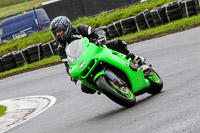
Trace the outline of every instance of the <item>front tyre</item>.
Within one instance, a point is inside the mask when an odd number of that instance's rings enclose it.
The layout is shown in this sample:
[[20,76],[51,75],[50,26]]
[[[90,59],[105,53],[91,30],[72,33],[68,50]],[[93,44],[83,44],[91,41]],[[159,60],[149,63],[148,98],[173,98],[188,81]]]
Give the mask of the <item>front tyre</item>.
[[102,76],[98,77],[98,78],[96,82],[96,86],[97,85],[99,89],[101,89],[104,94],[109,98],[115,102],[125,107],[131,107],[135,105],[136,101],[136,99],[134,95],[130,90],[129,88],[124,86],[120,87],[118,86],[113,82],[106,77]]
[[150,84],[150,88],[148,89],[147,93],[152,94],[156,94],[160,92],[162,90],[163,86],[163,82],[159,75],[151,68],[152,69],[149,69],[144,72],[145,78],[149,80]]

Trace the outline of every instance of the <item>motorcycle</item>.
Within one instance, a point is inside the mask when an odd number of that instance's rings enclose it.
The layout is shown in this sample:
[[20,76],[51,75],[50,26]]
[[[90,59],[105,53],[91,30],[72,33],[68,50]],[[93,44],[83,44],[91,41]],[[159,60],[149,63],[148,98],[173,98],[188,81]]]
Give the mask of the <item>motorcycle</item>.
[[67,59],[69,66],[69,72],[70,76],[74,79],[79,80],[86,86],[96,91],[100,94],[102,93],[115,102],[122,106],[127,107],[131,107],[135,105],[136,101],[136,96],[140,95],[144,93],[155,94],[159,93],[163,87],[163,82],[159,75],[153,70],[151,65],[145,64],[141,66],[137,66],[137,64],[134,64],[131,58],[126,59],[126,55],[123,54],[114,50],[110,49],[105,45],[97,46],[94,44],[89,42],[88,38],[81,38],[83,39],[76,40],[72,42],[67,46],[65,50],[67,54]]

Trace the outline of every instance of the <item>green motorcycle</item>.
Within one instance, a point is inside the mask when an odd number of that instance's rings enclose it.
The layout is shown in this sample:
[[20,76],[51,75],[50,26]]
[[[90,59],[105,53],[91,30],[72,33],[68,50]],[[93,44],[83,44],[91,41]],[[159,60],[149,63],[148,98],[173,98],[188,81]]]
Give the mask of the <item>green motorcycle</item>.
[[95,44],[89,42],[88,38],[81,38],[83,39],[76,40],[72,42],[67,46],[66,50],[70,76],[75,79],[79,80],[85,85],[92,89],[96,90],[100,94],[102,93],[115,102],[125,107],[130,107],[135,105],[136,101],[135,95],[136,96],[144,93],[155,94],[159,93],[163,87],[163,81],[156,72],[152,69],[151,65],[143,65],[139,67],[132,62],[131,58],[125,59],[126,55],[123,54],[108,48],[104,45],[100,46],[96,46]]

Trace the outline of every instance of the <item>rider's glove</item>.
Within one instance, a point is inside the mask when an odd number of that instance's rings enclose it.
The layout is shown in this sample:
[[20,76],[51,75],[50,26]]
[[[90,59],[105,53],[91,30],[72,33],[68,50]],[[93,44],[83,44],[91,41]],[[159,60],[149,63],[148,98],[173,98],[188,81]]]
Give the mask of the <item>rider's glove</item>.
[[99,34],[99,38],[95,41],[95,43],[97,46],[101,46],[105,44],[107,40],[106,36],[100,35]]

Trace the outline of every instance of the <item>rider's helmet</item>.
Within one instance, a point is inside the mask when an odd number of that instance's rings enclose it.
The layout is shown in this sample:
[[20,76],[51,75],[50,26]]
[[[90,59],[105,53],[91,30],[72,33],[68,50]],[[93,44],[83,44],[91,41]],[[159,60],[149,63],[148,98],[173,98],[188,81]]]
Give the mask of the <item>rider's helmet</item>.
[[[50,26],[50,30],[55,40],[60,41],[65,41],[70,38],[71,34],[71,30],[72,28],[70,20],[67,17],[63,16],[59,16],[55,18],[51,21]],[[63,31],[61,35],[60,35],[55,34],[59,31],[63,30],[61,31]]]

